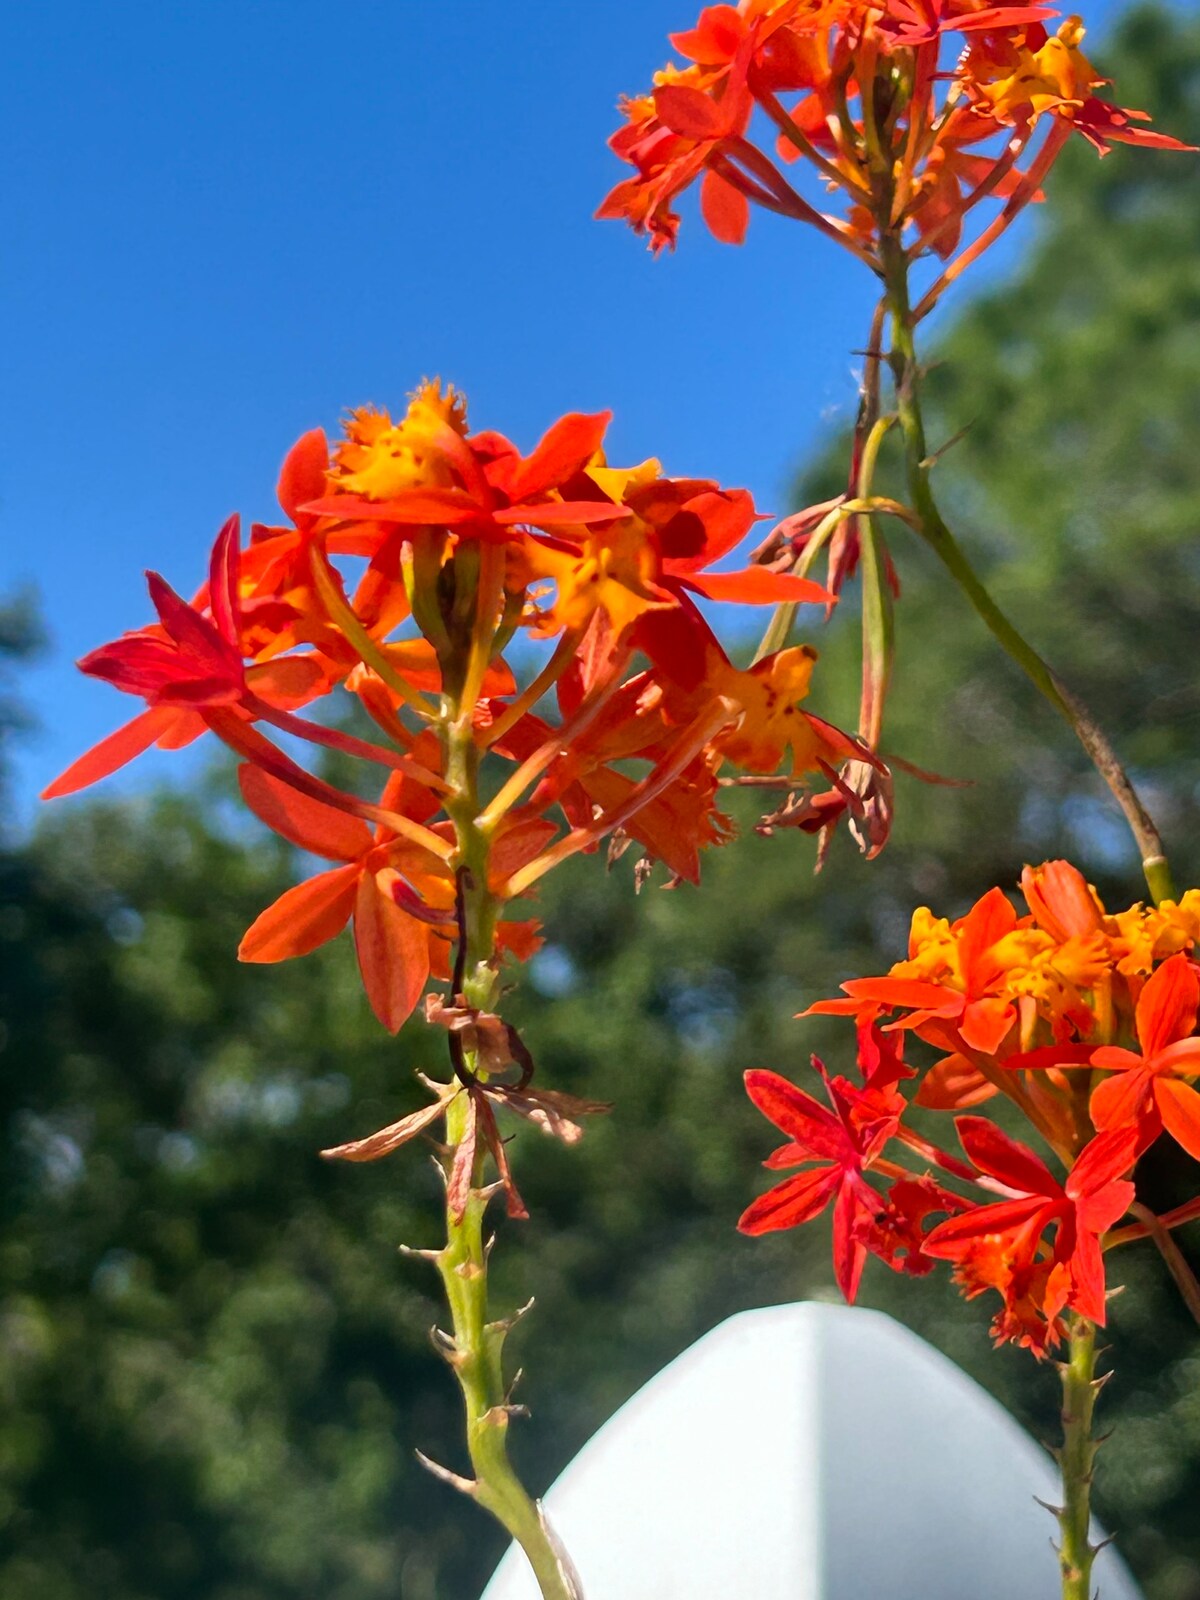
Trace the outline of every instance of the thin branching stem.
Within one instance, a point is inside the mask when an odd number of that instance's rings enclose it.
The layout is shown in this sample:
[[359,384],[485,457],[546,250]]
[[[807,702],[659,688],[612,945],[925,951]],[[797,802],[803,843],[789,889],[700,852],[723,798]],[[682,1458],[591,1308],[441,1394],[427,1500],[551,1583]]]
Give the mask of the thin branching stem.
[[892,330],[891,360],[901,430],[904,437],[909,493],[918,533],[932,549],[1001,646],[1060,715],[1068,722],[1119,806],[1136,842],[1149,891],[1156,903],[1172,896],[1172,882],[1161,835],[1105,732],[1088,709],[1024,637],[990,595],[943,518],[933,492],[920,393],[920,370],[914,338],[914,316],[909,303],[907,259],[897,239],[885,237],[882,242]]

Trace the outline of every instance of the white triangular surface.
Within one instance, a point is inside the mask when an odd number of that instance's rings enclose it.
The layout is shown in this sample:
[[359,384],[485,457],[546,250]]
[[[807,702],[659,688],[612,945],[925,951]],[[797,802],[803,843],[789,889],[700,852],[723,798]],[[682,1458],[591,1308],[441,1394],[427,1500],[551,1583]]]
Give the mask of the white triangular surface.
[[[658,1374],[604,1425],[557,1480],[546,1498],[547,1514],[582,1576],[586,1600],[1054,1600],[1060,1591],[1051,1517],[1033,1498],[1054,1502],[1059,1491],[1053,1461],[983,1389],[917,1336],[882,1313],[808,1302],[743,1312],[717,1327]],[[539,1600],[520,1550],[511,1548],[497,1570],[482,1600]],[[1111,1547],[1099,1556],[1094,1575],[1103,1600],[1139,1600],[1136,1588]]]

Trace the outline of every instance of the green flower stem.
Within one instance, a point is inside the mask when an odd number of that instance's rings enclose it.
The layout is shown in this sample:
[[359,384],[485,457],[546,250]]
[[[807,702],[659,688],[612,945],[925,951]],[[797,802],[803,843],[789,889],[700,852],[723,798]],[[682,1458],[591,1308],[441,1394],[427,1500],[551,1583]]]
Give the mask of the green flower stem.
[[[846,506],[838,503],[821,521],[811,535],[800,558],[788,569],[793,576],[806,577],[820,554],[840,524],[850,513]],[[754,664],[786,647],[798,610],[798,602],[786,601],[776,606],[753,659]]]
[[914,339],[914,320],[908,292],[908,262],[898,239],[885,235],[882,244],[885,280],[891,315],[892,345],[890,360],[895,384],[898,416],[904,438],[909,492],[918,531],[943,564],[1001,646],[1072,728],[1117,802],[1136,841],[1150,894],[1156,903],[1173,895],[1172,882],[1161,836],[1106,735],[1085,706],[1032,647],[993,600],[942,517],[931,488],[929,456],[920,399],[920,371]]
[[[504,1343],[516,1318],[488,1320],[488,1245],[484,1237],[484,1219],[490,1193],[484,1182],[485,1144],[477,1144],[469,1195],[461,1217],[446,1207],[447,1243],[434,1258],[444,1286],[451,1317],[451,1334],[437,1341],[458,1382],[464,1400],[468,1451],[474,1478],[469,1481],[433,1468],[492,1514],[525,1551],[544,1600],[581,1600],[579,1586],[538,1505],[521,1484],[508,1455],[507,1434],[512,1408],[503,1368]],[[483,1011],[492,1009],[499,989],[493,947],[499,903],[488,887],[488,836],[477,826],[479,752],[471,727],[470,711],[448,703],[443,731],[447,778],[453,793],[446,806],[455,826],[463,888],[462,992],[468,1005]],[[450,1102],[446,1117],[446,1143],[453,1151],[467,1138],[474,1108],[468,1095],[462,1092]],[[470,1070],[479,1067],[468,1055]]]
[[[545,1600],[580,1600],[580,1592],[538,1506],[522,1485],[507,1454],[507,1430],[512,1410],[503,1372],[503,1351],[507,1335],[516,1318],[488,1321],[487,1254],[483,1225],[488,1196],[482,1184],[482,1157],[477,1157],[473,1186],[463,1215],[457,1219],[447,1206],[447,1244],[436,1257],[452,1319],[451,1343],[443,1350],[459,1384],[465,1405],[467,1443],[474,1481],[451,1480],[494,1516],[523,1548]],[[447,1113],[447,1142],[453,1146],[462,1140],[469,1106],[465,1095],[458,1096]]]
[[1062,1583],[1062,1600],[1092,1600],[1091,1571],[1097,1550],[1090,1542],[1090,1499],[1094,1461],[1098,1446],[1091,1433],[1096,1395],[1104,1380],[1095,1378],[1095,1326],[1085,1318],[1073,1312],[1069,1321],[1068,1358],[1060,1365],[1063,1399],[1062,1415],[1063,1445],[1058,1453],[1063,1487],[1063,1503],[1057,1512],[1062,1538],[1058,1549]]

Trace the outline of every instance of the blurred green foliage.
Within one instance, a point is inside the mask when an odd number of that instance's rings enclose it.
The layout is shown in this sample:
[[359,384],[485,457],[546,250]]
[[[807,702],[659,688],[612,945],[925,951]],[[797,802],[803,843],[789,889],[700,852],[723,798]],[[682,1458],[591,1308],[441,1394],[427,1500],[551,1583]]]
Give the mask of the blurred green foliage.
[[[273,970],[236,965],[239,933],[299,869],[287,849],[244,822],[219,765],[201,791],[65,805],[0,857],[2,1132],[0,1280],[0,1594],[15,1600],[458,1600],[477,1594],[502,1542],[486,1520],[417,1468],[413,1446],[459,1466],[455,1392],[425,1336],[438,1314],[432,1273],[395,1250],[438,1240],[438,1181],[417,1150],[369,1167],[326,1167],[314,1151],[392,1119],[419,1101],[411,1069],[441,1060],[418,1024],[387,1040],[367,1014],[346,942]],[[1025,687],[920,548],[896,543],[904,587],[889,747],[923,766],[975,781],[967,790],[900,781],[894,843],[871,865],[841,839],[823,876],[812,878],[809,840],[752,833],[707,863],[703,889],[633,893],[629,870],[580,860],[548,885],[542,907],[550,942],[511,1005],[548,1081],[616,1104],[574,1152],[522,1133],[514,1157],[533,1220],[501,1224],[493,1282],[500,1307],[539,1297],[513,1343],[534,1417],[515,1449],[539,1489],[633,1389],[714,1322],[748,1305],[834,1293],[823,1230],[750,1243],[732,1231],[773,1138],[741,1094],[741,1069],[764,1064],[802,1077],[810,1050],[844,1060],[846,1032],[791,1016],[851,973],[881,970],[901,953],[914,903],[957,913],[992,882],[1013,885],[1023,860],[1070,853],[1119,905],[1139,895],[1136,858],[1070,733]],[[974,425],[937,470],[950,517],[1006,606],[1101,715],[1148,789],[1183,883],[1200,882],[1200,682],[1195,671],[1200,492],[1200,211],[1192,159],[1121,151],[1102,164],[1081,147],[1064,158],[1027,265],[941,330],[931,382],[936,439]],[[1152,1600],[1200,1598],[1200,1343],[1148,1246],[1118,1259],[1112,1333],[1116,1374],[1102,1405],[1115,1436],[1100,1457],[1099,1506]],[[873,1265],[862,1297],[909,1322],[994,1390],[1041,1436],[1054,1430],[1056,1381],[1021,1351],[991,1352],[982,1305],[961,1305],[944,1278],[908,1283]],[[1164,129],[1200,143],[1200,24],[1142,9],[1109,42],[1125,103],[1147,106]],[[829,628],[813,706],[854,720],[853,618]],[[1192,1163],[1153,1155],[1140,1177],[1147,1199],[1164,1206],[1196,1191]],[[27,614],[14,607],[0,625],[0,655],[13,659],[35,639]],[[840,474],[840,440],[805,485],[810,497]]]

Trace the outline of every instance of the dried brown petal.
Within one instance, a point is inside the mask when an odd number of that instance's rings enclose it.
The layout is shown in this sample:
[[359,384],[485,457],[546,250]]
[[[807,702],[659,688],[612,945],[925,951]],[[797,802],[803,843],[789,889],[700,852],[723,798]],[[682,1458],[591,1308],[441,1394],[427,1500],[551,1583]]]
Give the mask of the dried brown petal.
[[512,1219],[527,1219],[529,1214],[515,1183],[508,1160],[505,1142],[500,1136],[493,1112],[482,1090],[472,1091],[488,1148],[496,1165],[500,1182],[505,1192],[507,1213]]
[[443,1116],[450,1102],[460,1090],[456,1084],[434,1085],[428,1080],[422,1080],[439,1095],[434,1102],[363,1138],[320,1151],[321,1157],[361,1162],[374,1160],[386,1155],[418,1136]]
[[518,1089],[500,1085],[488,1087],[489,1097],[526,1119],[548,1135],[570,1145],[577,1143],[585,1131],[577,1119],[584,1116],[608,1113],[612,1108],[610,1103],[588,1100],[560,1091],[529,1087]]
[[474,1073],[491,1078],[515,1065],[527,1076],[532,1073],[532,1063],[527,1050],[512,1026],[493,1013],[476,1010],[461,1002],[447,1006],[436,996],[428,996],[425,1004],[426,1020],[436,1026],[442,1026],[461,1040],[463,1051],[474,1056]]

